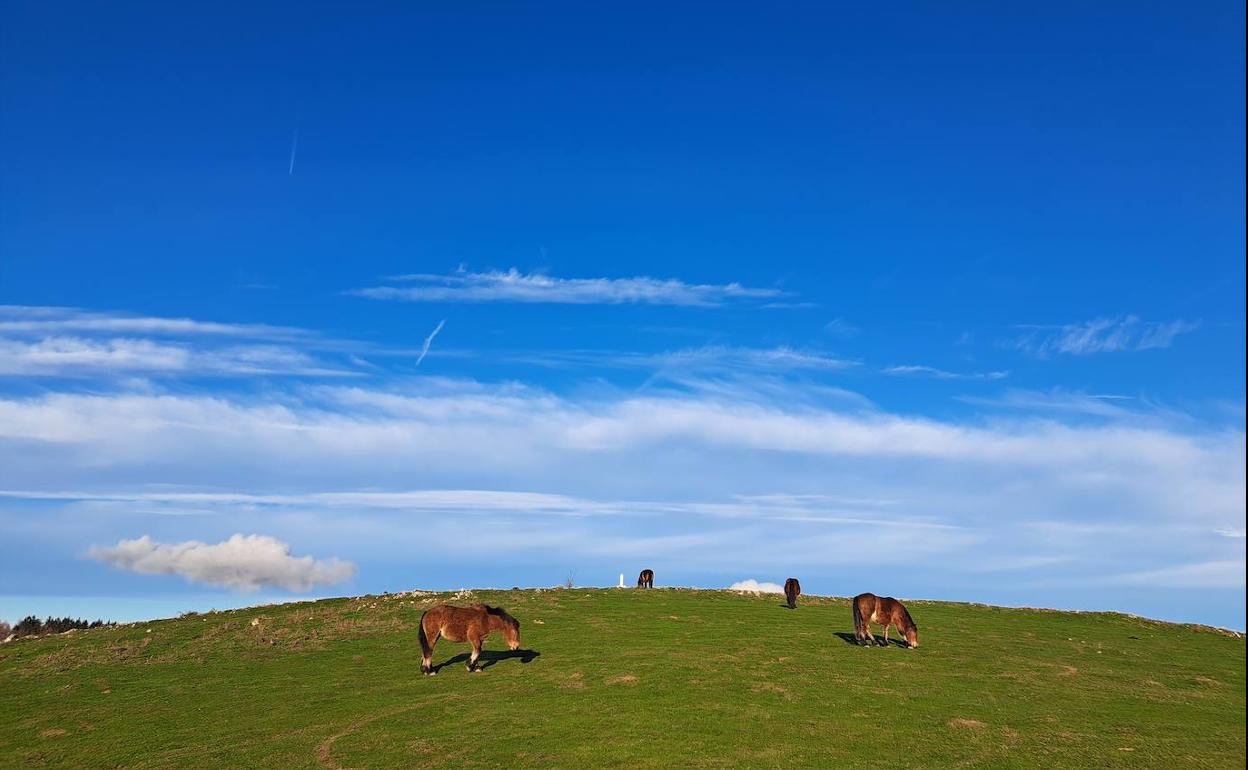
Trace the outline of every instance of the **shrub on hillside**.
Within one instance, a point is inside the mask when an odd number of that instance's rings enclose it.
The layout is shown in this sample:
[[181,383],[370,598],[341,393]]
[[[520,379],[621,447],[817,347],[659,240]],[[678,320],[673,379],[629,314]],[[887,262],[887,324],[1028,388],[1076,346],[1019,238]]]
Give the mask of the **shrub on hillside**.
[[31,615],[20,620],[17,625],[12,627],[11,632],[16,638],[61,633],[71,630],[79,630],[116,624],[102,620],[88,621],[70,617],[58,618],[49,617],[42,621],[38,617]]

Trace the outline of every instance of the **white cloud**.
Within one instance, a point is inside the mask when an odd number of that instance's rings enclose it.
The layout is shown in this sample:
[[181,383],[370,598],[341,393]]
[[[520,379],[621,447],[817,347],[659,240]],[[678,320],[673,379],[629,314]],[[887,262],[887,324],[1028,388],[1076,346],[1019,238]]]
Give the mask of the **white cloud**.
[[861,331],[858,327],[846,321],[842,318],[836,318],[824,325],[824,331],[833,336],[844,338],[851,337],[856,335]]
[[1007,378],[1010,373],[1003,371],[977,372],[953,372],[926,365],[896,365],[885,367],[880,371],[889,375],[915,375],[932,377],[936,379],[959,380],[975,379],[982,380],[997,380]]
[[[152,514],[199,513],[158,519],[183,540],[200,535],[207,515],[216,531],[264,531],[287,540],[295,537],[397,560],[417,545],[463,561],[514,553],[566,564],[654,558],[654,568],[773,573],[782,564],[812,575],[830,565],[870,563],[882,552],[939,575],[968,574],[986,551],[997,555],[1002,586],[1043,568],[1042,559],[1062,555],[1061,573],[1092,578],[1110,569],[1125,573],[1232,558],[1244,541],[1217,534],[1244,530],[1244,434],[1240,429],[1159,420],[1144,424],[1109,417],[1091,424],[998,415],[973,422],[921,418],[811,393],[811,386],[776,381],[763,393],[726,388],[656,394],[607,390],[563,396],[516,384],[490,385],[464,380],[420,378],[392,389],[328,386],[266,389],[263,394],[46,393],[0,397],[0,488],[22,490],[0,501],[0,521],[7,533],[54,516],[59,527],[100,532],[82,542],[115,542],[117,528],[142,532]],[[865,552],[843,546],[868,533],[873,547]]]
[[302,329],[256,324],[236,324],[85,311],[74,308],[3,305],[0,309],[0,376],[40,377],[157,376],[232,376],[277,375],[329,377],[358,375],[351,368],[332,364],[307,351],[317,349],[325,351],[359,349],[361,345],[323,339]]
[[190,357],[189,351],[182,347],[138,339],[113,339],[100,342],[74,337],[52,337],[30,343],[0,338],[0,374],[56,374],[68,369],[181,370],[187,367]]
[[579,304],[642,304],[710,307],[733,301],[778,297],[784,293],[778,290],[743,287],[739,284],[691,284],[675,279],[659,279],[643,276],[627,278],[563,278],[521,273],[514,268],[506,272],[492,271],[479,273],[463,271],[444,275],[418,274],[395,276],[391,280],[406,285],[374,287],[352,290],[348,294],[376,299],[402,300],[416,302],[501,302]]
[[1138,413],[1127,407],[1137,401],[1133,397],[1114,394],[1094,394],[1058,389],[1047,391],[1032,391],[1017,389],[1011,389],[1002,395],[994,397],[965,396],[958,399],[967,403],[985,406],[1030,411],[1065,413],[1111,418],[1130,418]]
[[210,322],[184,318],[147,317],[116,313],[90,312],[75,308],[7,305],[0,305],[0,333],[16,334],[61,334],[69,332],[115,334],[143,334],[183,336],[202,335],[262,338],[285,338],[308,336],[308,332],[302,329],[261,324],[241,324]]
[[419,355],[414,365],[419,366],[427,355],[429,351],[433,341],[443,328],[445,324],[445,319],[442,319],[436,326],[425,338]]
[[0,490],[0,498],[20,500],[59,500],[120,506],[112,510],[158,515],[220,514],[235,510],[334,510],[352,512],[369,510],[418,513],[514,514],[528,516],[561,516],[584,517],[607,516],[650,517],[674,515],[744,520],[783,521],[922,530],[951,530],[959,527],[935,519],[882,514],[879,501],[843,500],[821,495],[736,495],[727,499],[670,501],[625,499],[613,500],[514,490],[438,489],[386,491],[331,491],[296,494],[259,494],[243,492],[168,492]]
[[787,370],[805,369],[818,370],[835,370],[857,366],[858,362],[832,356],[822,352],[802,350],[784,346],[772,348],[746,348],[723,346],[708,346],[700,348],[689,349],[647,357],[649,361],[661,366],[689,368],[702,365],[729,366],[739,365],[762,369]]
[[1170,347],[1176,336],[1196,330],[1200,323],[1181,320],[1162,322],[1146,322],[1133,314],[1118,318],[1101,318],[1057,327],[1047,326],[1022,326],[1028,331],[1011,342],[1013,347],[1040,355],[1055,353],[1081,355],[1111,352],[1136,351]]
[[115,547],[93,547],[89,552],[92,557],[124,570],[145,574],[179,575],[194,582],[249,591],[265,587],[282,588],[293,591],[306,591],[315,587],[340,583],[352,577],[357,569],[353,564],[336,559],[316,560],[309,556],[294,557],[287,544],[269,536],[236,534],[216,545],[193,541],[177,543],[158,543],[146,535],[134,540],[121,540]]
[[1161,588],[1244,588],[1246,563],[1244,559],[1217,560],[1180,565],[1159,569],[1142,571],[1111,577],[1105,582]]
[[749,373],[752,378],[761,374],[780,375],[804,371],[834,371],[860,366],[860,362],[835,356],[825,352],[787,347],[757,348],[715,345],[646,354],[604,350],[564,350],[506,354],[500,357],[509,362],[550,367],[579,367],[594,366],[612,369],[654,370],[656,378],[693,385],[696,378],[708,374]]
[[754,579],[748,579],[735,582],[730,586],[728,590],[752,593],[769,593],[780,594],[784,593],[783,587],[779,584],[768,582],[760,582]]
[[178,343],[126,338],[100,339],[77,337],[53,336],[30,342],[0,338],[0,375],[19,376],[91,376],[103,373],[128,373],[135,372],[176,374],[342,376],[353,376],[355,372],[322,364],[303,352],[279,345],[238,345],[215,348],[204,348]]

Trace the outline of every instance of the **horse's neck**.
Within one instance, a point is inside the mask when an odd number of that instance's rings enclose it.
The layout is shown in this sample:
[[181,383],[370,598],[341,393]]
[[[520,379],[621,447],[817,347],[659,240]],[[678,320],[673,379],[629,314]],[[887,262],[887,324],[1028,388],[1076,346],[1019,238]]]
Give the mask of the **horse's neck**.
[[894,623],[901,632],[908,632],[913,625],[906,610],[899,603],[894,610],[893,615],[894,619]]
[[502,618],[492,614],[487,613],[486,620],[486,628],[490,631],[502,631],[505,627]]

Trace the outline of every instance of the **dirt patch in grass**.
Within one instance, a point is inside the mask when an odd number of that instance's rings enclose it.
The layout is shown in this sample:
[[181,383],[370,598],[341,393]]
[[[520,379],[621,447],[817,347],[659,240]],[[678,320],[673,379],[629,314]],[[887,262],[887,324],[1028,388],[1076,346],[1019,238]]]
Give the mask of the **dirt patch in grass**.
[[963,718],[953,718],[947,721],[947,726],[960,729],[981,729],[987,726],[985,723],[978,720]]
[[779,695],[783,697],[787,700],[792,700],[792,695],[788,689],[780,685],[769,682],[763,682],[752,685],[752,691],[758,693],[769,693]]
[[615,685],[622,684],[631,685],[635,684],[640,680],[635,676],[626,674],[614,677],[606,681],[606,685]]
[[42,738],[50,738],[63,736],[68,734],[67,730],[60,728],[49,728],[40,731],[39,736]]
[[[419,703],[368,715],[353,722],[342,729],[330,735],[320,742],[316,749],[316,757],[321,764],[335,770],[345,770],[333,757],[332,752],[334,744],[339,740],[381,719],[398,716],[419,708],[426,704]],[[454,695],[440,697],[447,698],[454,698]]]
[[583,680],[583,673],[578,671],[576,672],[572,672],[564,682],[559,685],[560,689],[577,689],[575,690],[585,689],[586,686]]

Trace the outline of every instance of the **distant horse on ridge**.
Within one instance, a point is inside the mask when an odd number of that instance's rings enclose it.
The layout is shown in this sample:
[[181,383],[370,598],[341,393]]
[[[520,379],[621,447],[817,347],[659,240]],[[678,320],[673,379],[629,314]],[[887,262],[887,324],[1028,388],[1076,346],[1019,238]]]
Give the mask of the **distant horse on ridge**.
[[789,577],[784,584],[784,591],[787,601],[789,609],[795,609],[797,599],[801,593],[800,582],[795,578]]

